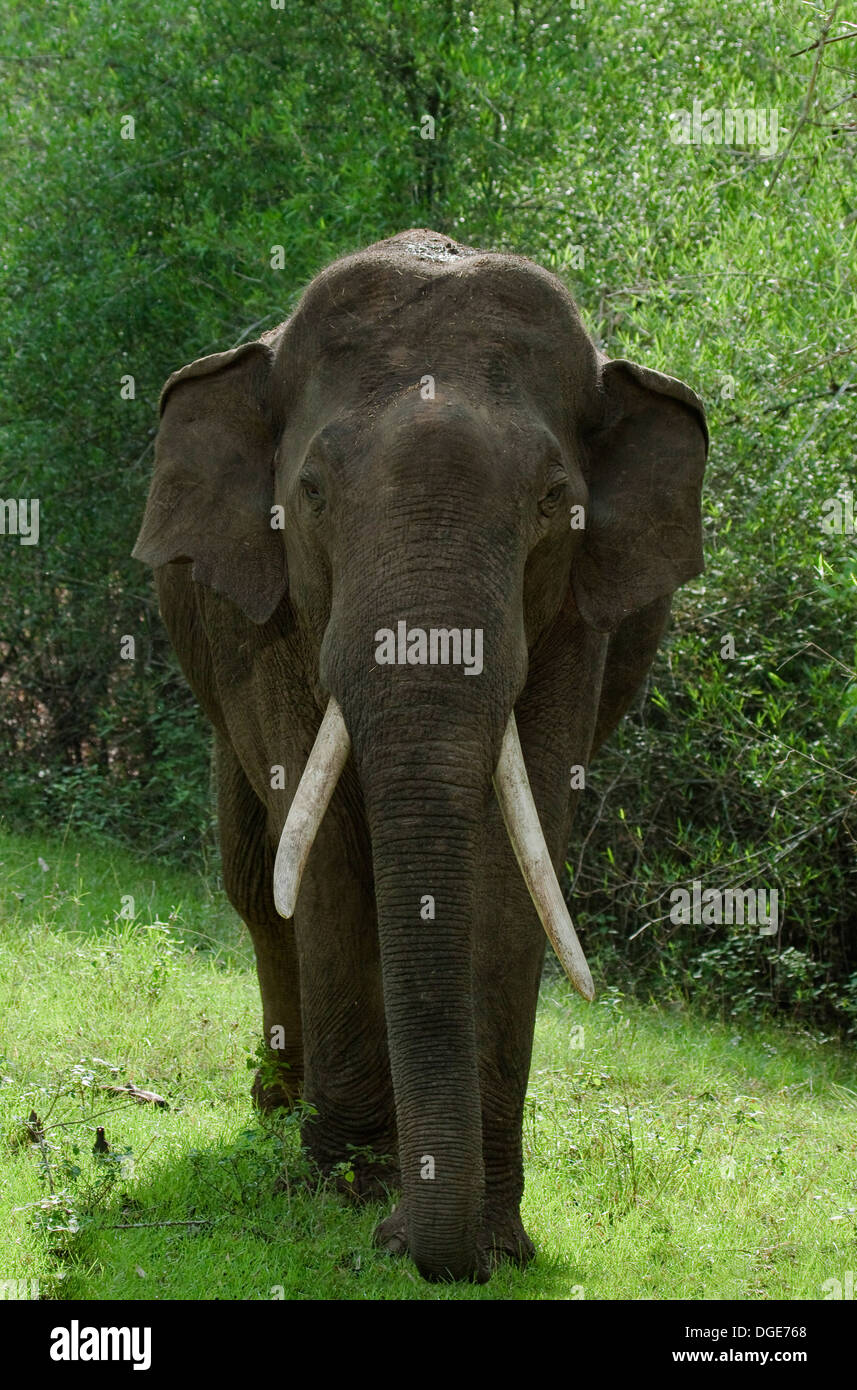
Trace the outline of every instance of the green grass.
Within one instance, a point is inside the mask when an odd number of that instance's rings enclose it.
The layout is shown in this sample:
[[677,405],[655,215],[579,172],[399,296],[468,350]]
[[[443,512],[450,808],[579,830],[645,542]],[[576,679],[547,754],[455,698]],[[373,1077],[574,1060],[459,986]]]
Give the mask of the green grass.
[[[0,841],[0,1077],[0,1278],[38,1279],[41,1297],[99,1299],[331,1299],[816,1299],[857,1265],[857,1064],[828,1038],[773,1029],[745,1033],[694,1017],[679,998],[642,1008],[601,984],[600,1002],[587,1007],[557,978],[544,986],[525,1121],[527,1181],[523,1218],[539,1249],[526,1273],[504,1268],[484,1288],[428,1286],[409,1263],[373,1251],[370,1234],[384,1207],[357,1208],[311,1175],[300,1153],[294,1117],[264,1124],[250,1107],[248,1061],[256,1047],[260,1009],[249,941],[220,893],[210,891],[204,878],[100,846],[53,844],[5,835]],[[99,1089],[130,1080],[167,1098],[170,1110],[139,1104]],[[32,1144],[24,1123],[34,1109],[44,1131],[44,1147]],[[112,1156],[92,1155],[96,1125],[103,1125]],[[125,895],[134,895],[137,915],[131,922],[118,916]]]

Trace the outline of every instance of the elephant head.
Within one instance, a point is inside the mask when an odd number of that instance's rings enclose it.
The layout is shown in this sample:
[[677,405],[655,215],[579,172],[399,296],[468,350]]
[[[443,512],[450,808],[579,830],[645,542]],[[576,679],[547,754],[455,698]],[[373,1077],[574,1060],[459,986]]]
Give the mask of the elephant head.
[[[475,896],[480,890],[479,838],[493,784],[513,848],[543,924],[576,988],[591,999],[593,983],[565,906],[528,782],[512,712],[526,685],[532,654],[563,612],[604,640],[625,620],[702,570],[700,496],[707,441],[702,403],[681,381],[596,351],[565,288],[552,275],[520,257],[481,253],[420,229],[404,233],[333,264],[311,284],[288,322],[254,342],[195,362],[170,377],[163,391],[154,481],[135,554],[154,566],[187,562],[195,579],[263,626],[287,609],[300,632],[305,677],[323,721],[282,833],[275,868],[276,904],[286,918],[295,912],[301,875],[332,792],[350,755],[359,778],[371,846],[384,997],[410,1250],[422,1271],[431,1276],[473,1274],[483,1179],[471,940]],[[481,662],[456,663],[466,635],[479,633]],[[438,1182],[419,1181],[425,1155],[437,1156]],[[435,903],[430,924],[419,913],[425,894]]]

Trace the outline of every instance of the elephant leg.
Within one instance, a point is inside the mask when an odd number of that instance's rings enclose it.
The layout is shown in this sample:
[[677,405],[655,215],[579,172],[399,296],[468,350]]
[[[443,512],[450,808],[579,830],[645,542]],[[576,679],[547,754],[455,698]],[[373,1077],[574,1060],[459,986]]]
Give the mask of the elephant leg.
[[216,765],[219,828],[224,886],[228,898],[248,928],[254,947],[263,1008],[263,1043],[268,1056],[256,1074],[252,1089],[253,1102],[264,1112],[280,1107],[291,1108],[302,1095],[304,1075],[299,971],[294,929],[278,915],[272,898],[273,856],[267,832],[266,810],[254,793],[230,744],[219,735],[216,742]]
[[396,1123],[381,980],[379,946],[367,846],[360,847],[338,791],[316,838],[302,881],[295,917],[301,967],[305,1060],[305,1099],[318,1113],[303,1124],[303,1143],[321,1172],[328,1174],[337,1169],[337,1187],[355,1199],[385,1199],[390,1188],[398,1185]]

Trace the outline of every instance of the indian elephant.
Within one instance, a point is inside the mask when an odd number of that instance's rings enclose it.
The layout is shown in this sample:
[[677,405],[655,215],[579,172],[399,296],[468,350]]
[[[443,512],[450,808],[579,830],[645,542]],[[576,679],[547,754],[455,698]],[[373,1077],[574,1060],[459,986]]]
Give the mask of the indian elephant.
[[397,1185],[402,1199],[375,1232],[381,1247],[410,1254],[426,1279],[486,1279],[497,1258],[526,1262],[535,1250],[521,1222],[522,1121],[546,931],[578,990],[592,999],[593,984],[558,884],[580,774],[640,688],[666,624],[672,592],[702,570],[700,493],[708,440],[700,398],[679,380],[597,351],[561,281],[524,257],[476,251],[429,230],[409,230],[334,262],[310,283],[291,318],[255,341],[195,361],[171,375],[162,392],[153,481],[134,555],[155,568],[161,613],[185,674],[215,731],[219,826],[225,891],[253,937],[274,1088],[253,1084],[256,1103],[289,1105],[302,1095],[318,1112],[303,1128],[304,1144],[323,1172],[355,1153],[357,1191],[374,1197]]

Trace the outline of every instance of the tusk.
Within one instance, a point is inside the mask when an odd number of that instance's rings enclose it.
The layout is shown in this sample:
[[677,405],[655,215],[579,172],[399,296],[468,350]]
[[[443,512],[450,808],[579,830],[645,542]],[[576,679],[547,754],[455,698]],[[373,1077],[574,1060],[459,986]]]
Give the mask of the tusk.
[[279,914],[285,918],[293,917],[302,876],[308,857],[334,790],[347,760],[350,749],[350,739],[339,704],[331,697],[292,803],[281,836],[275,861],[273,881],[275,906]]
[[534,802],[513,713],[510,713],[493,782],[506,828],[521,871],[545,931],[570,981],[585,999],[592,1001],[595,994],[592,978],[554,871]]

